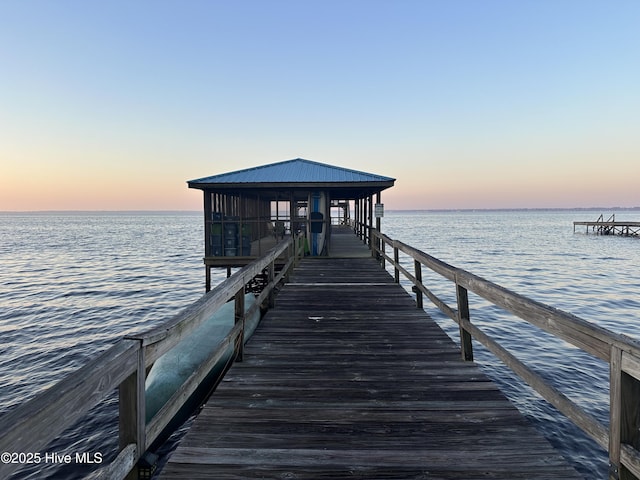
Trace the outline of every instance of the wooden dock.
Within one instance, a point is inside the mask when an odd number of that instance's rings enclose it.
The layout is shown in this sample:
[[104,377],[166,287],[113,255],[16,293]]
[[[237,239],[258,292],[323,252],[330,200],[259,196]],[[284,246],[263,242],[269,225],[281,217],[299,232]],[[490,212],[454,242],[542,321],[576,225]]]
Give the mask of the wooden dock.
[[615,215],[613,215],[606,220],[604,220],[603,214],[595,221],[573,221],[574,234],[576,230],[576,226],[586,226],[586,233],[591,233],[599,235],[608,235],[631,236],[636,237],[640,236],[640,222],[636,221],[615,221]]
[[244,351],[244,362],[234,364],[161,472],[160,479],[235,478],[302,479],[336,478],[385,479],[429,478],[447,479],[496,478],[556,479],[581,478],[528,422],[473,362],[463,362],[459,349],[432,319],[416,306],[410,295],[372,258],[308,258],[304,259],[276,298],[276,307],[268,312]]

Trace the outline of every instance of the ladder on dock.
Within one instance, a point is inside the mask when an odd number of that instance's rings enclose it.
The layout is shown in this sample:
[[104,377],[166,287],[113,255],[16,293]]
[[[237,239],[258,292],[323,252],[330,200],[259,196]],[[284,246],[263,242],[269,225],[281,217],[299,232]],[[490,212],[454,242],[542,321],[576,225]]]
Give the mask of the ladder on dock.
[[372,258],[304,259],[277,296],[275,308],[269,310],[244,350],[244,361],[234,364],[163,469],[160,479],[213,478],[289,478],[294,479],[340,478],[449,478],[562,479],[581,478],[517,410],[473,362],[462,361],[459,348],[422,309],[417,309],[412,297]]

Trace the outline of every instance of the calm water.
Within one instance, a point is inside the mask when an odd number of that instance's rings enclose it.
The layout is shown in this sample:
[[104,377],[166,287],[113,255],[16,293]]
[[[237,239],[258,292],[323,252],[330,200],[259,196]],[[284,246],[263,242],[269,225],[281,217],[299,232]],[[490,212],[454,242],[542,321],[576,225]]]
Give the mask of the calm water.
[[[0,214],[0,330],[3,339],[0,355],[0,414],[60,380],[126,334],[144,330],[166,320],[204,293],[204,268],[202,262],[202,215],[197,212],[190,214],[133,213],[99,214]],[[610,329],[637,337],[640,325],[640,239],[592,236],[573,232],[572,220],[595,220],[601,212],[533,211],[529,212],[387,212],[382,224],[384,232],[443,260],[530,297],[575,314]],[[607,424],[608,372],[605,364],[527,326],[472,296],[471,320],[484,327],[524,360],[594,415]],[[475,357],[518,406],[587,478],[606,478],[607,466],[606,454],[495,361],[490,355],[475,344]],[[87,418],[42,451],[62,453],[101,453],[106,463],[116,454],[117,403],[114,395]],[[15,478],[79,478],[94,467],[47,464],[20,472]],[[449,283],[423,273],[431,288],[454,306],[456,293]],[[433,307],[426,309],[456,340],[457,328]],[[616,220],[637,219],[640,212],[616,212]],[[216,279],[221,280],[226,276],[221,271]]]

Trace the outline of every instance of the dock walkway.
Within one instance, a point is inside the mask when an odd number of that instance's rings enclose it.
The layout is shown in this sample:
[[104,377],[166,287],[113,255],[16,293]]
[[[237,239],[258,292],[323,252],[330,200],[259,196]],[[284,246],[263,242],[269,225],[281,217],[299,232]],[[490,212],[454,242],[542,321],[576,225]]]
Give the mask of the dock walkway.
[[276,298],[276,307],[268,312],[245,349],[244,362],[234,364],[163,469],[161,479],[248,478],[289,479],[383,478],[388,479],[428,478],[447,479],[499,478],[554,479],[581,478],[526,420],[474,363],[462,361],[458,347],[424,311],[417,309],[410,295],[372,258],[306,258]]

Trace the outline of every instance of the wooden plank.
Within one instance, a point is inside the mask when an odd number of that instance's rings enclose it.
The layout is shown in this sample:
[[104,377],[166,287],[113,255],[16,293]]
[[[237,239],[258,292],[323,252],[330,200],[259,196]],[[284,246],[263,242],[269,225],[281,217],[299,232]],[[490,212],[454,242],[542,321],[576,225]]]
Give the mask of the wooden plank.
[[619,227],[626,226],[636,227],[640,227],[640,222],[636,221],[614,221],[610,222],[604,221],[574,221],[573,223],[574,225],[589,226],[615,226]]
[[611,352],[610,373],[610,412],[609,443],[608,447],[609,457],[609,465],[610,473],[615,477],[619,478],[621,466],[620,462],[621,458],[621,446],[622,398],[622,359],[623,355],[620,349],[613,347]]
[[640,380],[640,358],[632,353],[626,352],[622,352],[622,360],[621,369],[626,373],[632,376],[638,380]]
[[363,479],[440,478],[566,479],[580,477],[525,419],[474,363],[462,361],[457,347],[433,320],[416,307],[410,296],[372,259],[304,259],[276,298],[276,307],[269,311],[246,346],[244,362],[234,364],[165,466],[160,479],[198,478],[359,478]]
[[134,468],[138,460],[137,448],[135,444],[129,444],[121,450],[117,457],[108,465],[90,474],[87,478],[91,480],[109,480],[125,478]]
[[[621,374],[620,397],[620,431],[621,441],[625,444],[633,448],[637,451],[640,446],[640,406],[637,400],[640,396],[640,382],[630,375],[624,373]],[[623,464],[620,473],[620,480],[632,480],[638,478]],[[629,466],[635,467],[635,462]]]
[[124,449],[128,445],[132,443],[136,444],[138,452],[143,452],[146,448],[145,401],[145,370],[144,351],[140,345],[137,354],[137,367],[134,373],[121,383],[118,388],[119,392],[119,443],[120,449]]

